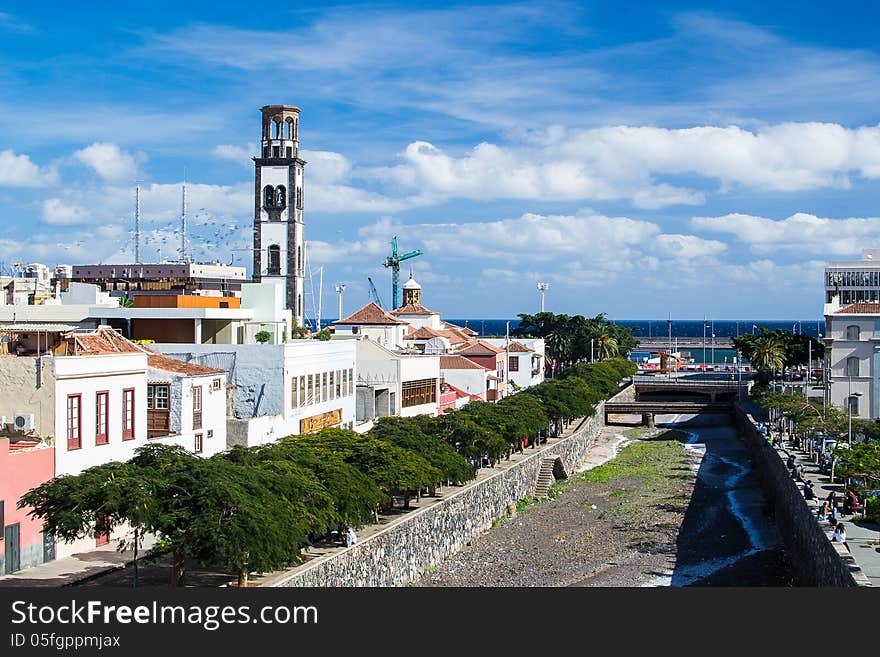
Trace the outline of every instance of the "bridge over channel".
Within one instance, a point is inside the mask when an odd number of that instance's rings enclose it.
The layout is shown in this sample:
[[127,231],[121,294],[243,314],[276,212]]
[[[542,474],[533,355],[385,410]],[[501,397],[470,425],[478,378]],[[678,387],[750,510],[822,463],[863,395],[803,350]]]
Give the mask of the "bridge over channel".
[[620,423],[619,419],[610,417],[614,415],[641,415],[642,423],[649,428],[654,426],[655,415],[700,414],[704,413],[729,414],[733,413],[733,403],[729,401],[725,402],[709,402],[687,401],[683,402],[667,401],[640,402],[636,401],[626,401],[622,402],[606,402],[604,410],[606,424]]
[[662,414],[732,413],[732,403],[747,392],[748,380],[726,374],[658,375],[635,375],[626,392],[605,404],[605,418],[608,425],[616,422],[611,416],[628,415],[641,415],[643,424],[653,427],[655,415]]

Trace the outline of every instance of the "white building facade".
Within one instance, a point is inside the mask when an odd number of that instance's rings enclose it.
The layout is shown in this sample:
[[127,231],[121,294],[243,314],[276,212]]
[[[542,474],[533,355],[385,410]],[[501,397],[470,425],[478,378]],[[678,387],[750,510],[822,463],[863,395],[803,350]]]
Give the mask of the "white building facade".
[[880,419],[880,303],[863,302],[837,307],[834,300],[825,306],[826,332],[826,351],[827,369],[830,374],[830,402],[836,406],[852,409],[853,417],[868,419]]
[[301,339],[279,344],[226,345],[186,345],[170,343],[150,345],[156,350],[179,360],[228,371],[228,381],[232,386],[225,415],[227,422],[227,445],[252,446],[274,442],[285,436],[313,432],[326,427],[353,428],[355,421],[356,349],[354,340],[331,340]]

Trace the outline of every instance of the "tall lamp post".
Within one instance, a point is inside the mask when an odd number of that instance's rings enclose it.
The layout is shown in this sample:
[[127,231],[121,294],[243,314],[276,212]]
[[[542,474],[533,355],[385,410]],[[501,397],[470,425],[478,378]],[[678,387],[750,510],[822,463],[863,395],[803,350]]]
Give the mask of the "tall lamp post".
[[[848,420],[848,444],[852,444],[852,413],[853,399],[863,395],[859,392],[853,393],[851,387],[851,382],[852,376],[848,374],[848,396],[847,400]],[[830,477],[830,482],[834,484],[834,471],[837,458],[832,455],[832,463]],[[837,446],[836,444],[835,449],[836,451]]]
[[341,283],[337,283],[334,287],[339,296],[338,299],[338,319],[342,321],[343,315],[343,294],[347,285]]
[[540,292],[541,296],[541,312],[543,313],[545,310],[545,291],[549,288],[549,284],[542,282],[537,282],[537,288]]

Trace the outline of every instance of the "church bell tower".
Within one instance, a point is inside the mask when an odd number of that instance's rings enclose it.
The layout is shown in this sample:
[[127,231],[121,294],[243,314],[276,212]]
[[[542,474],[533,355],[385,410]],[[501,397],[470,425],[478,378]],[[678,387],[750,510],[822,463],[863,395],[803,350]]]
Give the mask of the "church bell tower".
[[286,302],[297,326],[303,326],[304,264],[305,252],[303,213],[303,173],[306,162],[299,158],[298,148],[299,108],[291,105],[268,105],[261,108],[262,118],[261,154],[255,158],[255,199],[253,265],[253,278],[254,282],[277,281],[284,285]]

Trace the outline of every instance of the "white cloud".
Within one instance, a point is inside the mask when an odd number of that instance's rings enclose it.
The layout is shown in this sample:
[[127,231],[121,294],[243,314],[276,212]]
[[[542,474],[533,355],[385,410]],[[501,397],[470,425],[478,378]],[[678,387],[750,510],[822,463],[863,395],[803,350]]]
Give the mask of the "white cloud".
[[256,143],[250,143],[245,147],[234,145],[222,144],[215,147],[212,153],[217,157],[239,163],[246,167],[250,168],[254,165],[252,159],[258,151]]
[[[736,189],[792,193],[817,189],[850,187],[852,175],[869,179],[880,178],[880,125],[850,129],[830,123],[783,123],[750,131],[737,126],[699,126],[681,129],[649,127],[611,126],[586,130],[549,129],[544,136],[529,134],[530,142],[506,146],[483,142],[462,155],[451,155],[425,140],[410,143],[401,154],[402,164],[390,167],[376,167],[363,174],[398,188],[419,189],[423,196],[434,194],[440,198],[566,200],[628,200],[636,207],[652,209],[672,205],[695,205],[705,202],[705,192],[694,187],[713,185],[722,193]],[[685,176],[693,180],[688,188],[668,183],[664,178]]]
[[138,168],[135,158],[129,154],[122,151],[116,144],[96,142],[85,148],[77,151],[72,156],[93,170],[104,180],[113,181],[133,180],[138,175]]
[[57,171],[53,168],[42,168],[36,165],[25,155],[17,155],[10,149],[0,150],[0,186],[21,187],[38,187],[44,185],[56,184],[58,180]]
[[836,219],[822,218],[806,213],[797,213],[781,220],[775,220],[759,216],[735,213],[717,217],[694,217],[691,222],[694,228],[730,234],[749,245],[751,251],[758,254],[771,254],[783,251],[838,256],[857,255],[862,248],[880,244],[880,218],[850,218]]
[[56,198],[51,198],[44,201],[41,206],[41,211],[42,221],[47,224],[54,225],[67,225],[88,223],[91,217],[88,210],[73,203],[66,203],[60,199]]

